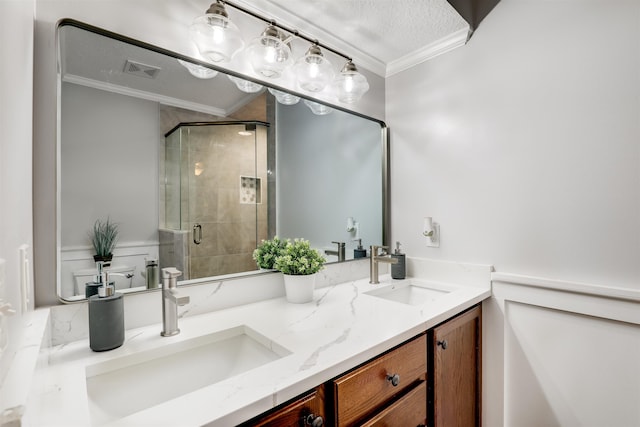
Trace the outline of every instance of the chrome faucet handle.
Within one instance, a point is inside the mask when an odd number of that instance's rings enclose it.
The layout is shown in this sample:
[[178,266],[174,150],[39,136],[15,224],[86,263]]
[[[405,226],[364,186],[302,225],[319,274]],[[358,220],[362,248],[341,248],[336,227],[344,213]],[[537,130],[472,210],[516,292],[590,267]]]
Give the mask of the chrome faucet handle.
[[[385,255],[386,253],[386,251],[390,248],[387,246],[379,245],[371,245],[370,248],[371,252],[371,256],[376,257],[374,256]],[[381,249],[385,252],[380,254],[379,254],[377,250]]]
[[176,304],[179,306],[183,306],[189,303],[190,301],[190,296],[182,295],[184,296],[178,296],[174,299],[176,299]]

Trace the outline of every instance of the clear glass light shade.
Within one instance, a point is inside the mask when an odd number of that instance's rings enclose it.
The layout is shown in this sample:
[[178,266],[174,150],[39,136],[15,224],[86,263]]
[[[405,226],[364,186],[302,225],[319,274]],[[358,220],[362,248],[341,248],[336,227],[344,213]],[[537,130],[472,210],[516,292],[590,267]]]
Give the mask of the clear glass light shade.
[[191,37],[202,56],[214,62],[229,62],[237,52],[239,52],[244,46],[244,42],[239,31],[238,27],[225,16],[215,13],[208,13],[195,19],[189,29]]
[[280,77],[285,69],[292,61],[292,54],[291,50],[287,44],[277,36],[264,34],[253,40],[247,48],[246,54],[254,71],[260,75],[269,78],[276,78]]
[[300,88],[310,92],[318,92],[323,90],[334,78],[334,73],[330,62],[319,53],[319,48],[314,52],[311,48],[307,54],[296,61],[294,68],[296,79]]
[[275,89],[269,88],[269,92],[273,95],[279,103],[286,105],[293,105],[299,103],[300,97],[284,92]]
[[262,85],[249,81],[232,76],[228,75],[229,78],[238,88],[240,90],[247,93],[254,93],[258,92],[263,89]]
[[334,110],[332,108],[325,105],[307,100],[304,100],[305,105],[307,105],[313,113],[313,114],[320,115],[325,115],[330,113]]
[[339,101],[346,103],[356,103],[369,89],[369,85],[366,78],[359,72],[353,63],[350,60],[344,67],[339,75],[334,82],[337,90]]
[[214,77],[218,74],[218,71],[199,65],[189,62],[178,59],[178,62],[182,65],[188,70],[190,74],[197,78],[202,79],[210,79]]

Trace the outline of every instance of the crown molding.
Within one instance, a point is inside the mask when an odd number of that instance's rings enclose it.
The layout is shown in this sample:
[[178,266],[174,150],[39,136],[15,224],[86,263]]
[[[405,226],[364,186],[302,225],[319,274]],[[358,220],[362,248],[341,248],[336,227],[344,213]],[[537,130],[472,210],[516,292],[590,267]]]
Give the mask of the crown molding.
[[471,35],[471,28],[467,26],[426,46],[400,58],[389,63],[386,68],[385,78],[406,70],[418,64],[426,61],[466,44]]
[[70,74],[66,74],[63,79],[64,82],[74,83],[80,85],[111,92],[157,102],[167,105],[214,115],[218,116],[227,117],[228,113],[226,110],[203,104],[191,102],[172,97],[157,94],[150,92],[138,90],[114,84]]

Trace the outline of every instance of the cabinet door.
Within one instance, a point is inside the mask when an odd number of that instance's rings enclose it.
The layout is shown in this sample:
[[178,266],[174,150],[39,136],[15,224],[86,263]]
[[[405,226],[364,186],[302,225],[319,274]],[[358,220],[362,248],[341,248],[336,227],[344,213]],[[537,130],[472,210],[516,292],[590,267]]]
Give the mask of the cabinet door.
[[390,405],[381,412],[362,425],[362,427],[417,427],[426,425],[427,411],[427,407],[426,403],[427,397],[426,381],[423,381],[408,393],[397,401]]
[[318,388],[301,398],[290,403],[278,410],[259,419],[243,425],[243,426],[280,427],[297,427],[312,426],[316,427],[323,426],[325,417],[323,391],[323,387]]
[[433,389],[430,394],[433,404],[433,409],[430,415],[434,419],[430,424],[436,427],[467,427],[480,425],[481,361],[481,307],[478,305],[470,310],[436,327],[432,331],[430,342],[433,367],[432,372]]

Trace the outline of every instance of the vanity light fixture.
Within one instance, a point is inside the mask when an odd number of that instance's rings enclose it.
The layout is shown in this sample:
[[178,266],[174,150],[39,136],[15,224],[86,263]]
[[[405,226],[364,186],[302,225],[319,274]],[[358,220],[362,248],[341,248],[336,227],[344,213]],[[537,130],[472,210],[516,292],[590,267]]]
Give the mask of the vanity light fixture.
[[307,100],[304,100],[305,105],[307,105],[313,113],[313,114],[320,115],[325,115],[330,113],[334,110],[332,108],[322,104]]
[[230,75],[227,77],[236,85],[238,89],[246,93],[255,93],[261,91],[263,88],[263,86],[257,83],[246,80]]
[[369,85],[366,78],[358,71],[354,63],[349,59],[341,71],[335,82],[338,92],[338,98],[341,102],[348,103],[354,103],[360,100],[363,94],[369,90]]
[[284,105],[293,105],[299,103],[300,97],[294,95],[286,92],[280,91],[272,88],[268,88],[269,92],[275,97],[278,102]]
[[214,77],[218,74],[218,71],[196,64],[178,59],[178,62],[186,68],[192,76],[201,79],[210,79]]
[[237,26],[229,19],[226,9],[222,0],[216,0],[209,8],[204,15],[197,17],[189,28],[190,34],[200,53],[204,57],[214,62],[229,62],[237,52],[238,53],[244,46],[244,41]]
[[264,77],[271,78],[279,78],[285,69],[292,61],[292,53],[289,44],[291,37],[287,38],[286,35],[275,26],[275,22],[272,22],[263,32],[260,36],[254,39],[247,48],[246,52],[253,70],[258,74]]
[[323,90],[334,78],[334,74],[331,63],[324,57],[321,50],[316,41],[308,50],[305,55],[297,60],[294,66],[294,70],[299,87],[304,90],[311,92],[318,92]]
[[[244,46],[238,27],[230,21],[225,6],[230,6],[237,10],[267,23],[267,27],[260,36],[252,41],[246,49],[245,58],[250,64],[252,69],[261,77],[272,79],[279,78],[290,67],[299,87],[307,92],[318,93],[328,89],[331,93],[336,92],[339,100],[344,103],[356,103],[370,88],[365,76],[358,72],[352,58],[295,30],[276,23],[273,19],[269,19],[253,11],[226,0],[216,0],[203,16],[196,18],[190,28],[190,34],[204,58],[216,62],[229,62]],[[305,54],[294,63],[290,43],[293,38],[300,38],[312,44]],[[348,60],[338,76],[334,81],[335,73],[329,60],[324,57],[321,49]],[[325,106],[323,110],[331,109]]]

